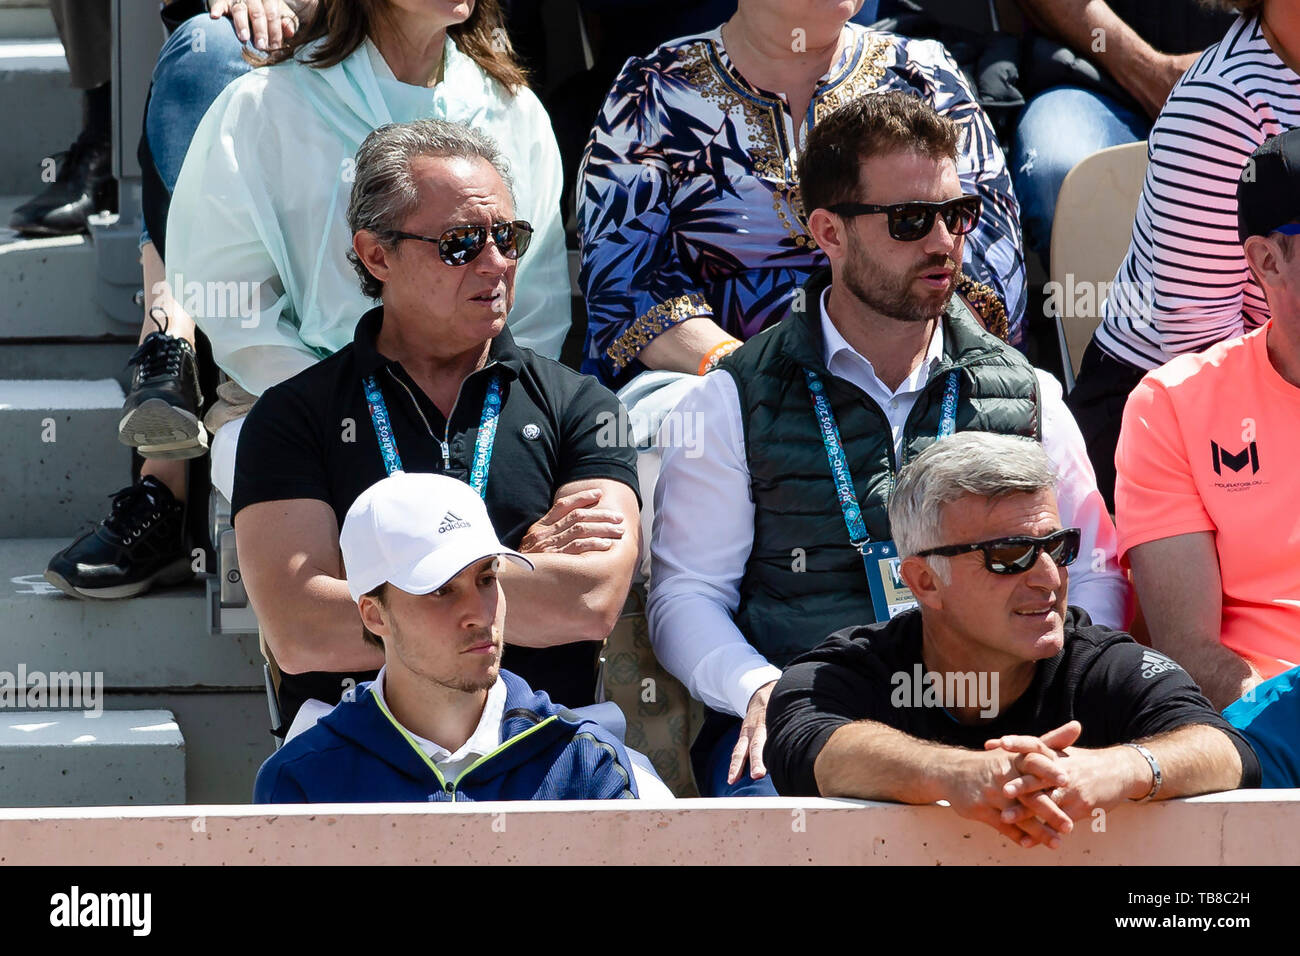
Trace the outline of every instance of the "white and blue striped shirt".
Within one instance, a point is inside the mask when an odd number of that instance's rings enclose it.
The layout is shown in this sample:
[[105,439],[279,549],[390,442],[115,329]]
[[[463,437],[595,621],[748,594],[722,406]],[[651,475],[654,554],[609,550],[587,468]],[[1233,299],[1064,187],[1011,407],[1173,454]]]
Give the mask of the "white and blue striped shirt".
[[1247,265],[1237,229],[1236,188],[1250,154],[1268,137],[1300,125],[1300,78],[1268,47],[1258,17],[1238,17],[1221,42],[1207,49],[1173,89],[1152,130],[1148,145],[1149,164],[1127,254],[1118,270],[1095,339],[1104,352],[1143,369],[1154,369],[1179,354],[1197,351],[1255,328],[1269,320],[1269,308]]

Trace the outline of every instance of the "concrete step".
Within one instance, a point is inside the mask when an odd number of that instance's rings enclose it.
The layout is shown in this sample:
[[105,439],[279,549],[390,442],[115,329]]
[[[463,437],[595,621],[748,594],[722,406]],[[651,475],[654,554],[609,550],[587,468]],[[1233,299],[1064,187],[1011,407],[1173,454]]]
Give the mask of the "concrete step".
[[57,41],[57,29],[46,0],[0,0],[0,38],[37,38]]
[[41,176],[43,160],[68,147],[78,134],[81,124],[81,93],[70,87],[68,68],[59,40],[25,39],[0,39],[0,103],[4,104],[5,127],[12,134],[0,139],[0,193],[32,195],[44,186]]
[[5,636],[0,653],[0,670],[15,671],[21,662],[30,671],[59,671],[102,672],[104,686],[114,691],[156,691],[200,688],[259,693],[263,685],[262,659],[255,636],[214,636],[209,633],[205,592],[201,582],[181,587],[160,588],[138,598],[115,601],[93,601],[70,598],[47,583],[42,576],[51,556],[70,542],[65,538],[0,540],[0,632]]
[[185,800],[192,804],[250,804],[257,770],[274,751],[265,692],[260,686],[255,690],[232,692],[177,692],[142,694],[111,693],[107,696],[109,708],[164,709],[172,711],[186,741]]
[[90,712],[82,710],[0,711],[0,803],[8,807],[43,807],[183,804],[185,800],[186,744],[174,716],[169,710],[133,710]]
[[10,241],[0,241],[0,340],[50,338],[119,339],[124,336],[138,335],[140,316],[134,314],[132,323],[116,322],[100,307],[96,297],[96,260],[94,246],[87,236],[76,236],[18,240],[12,231],[5,230]]
[[136,345],[134,336],[123,336],[119,341],[81,340],[76,339],[48,341],[0,340],[0,367],[6,376],[16,379],[96,380],[113,379],[125,390],[129,388],[130,370],[127,363]]
[[106,379],[96,381],[0,380],[0,487],[6,490],[0,498],[0,538],[76,535],[106,515],[109,495],[130,482],[130,450],[118,440],[117,431],[124,394],[118,381]]

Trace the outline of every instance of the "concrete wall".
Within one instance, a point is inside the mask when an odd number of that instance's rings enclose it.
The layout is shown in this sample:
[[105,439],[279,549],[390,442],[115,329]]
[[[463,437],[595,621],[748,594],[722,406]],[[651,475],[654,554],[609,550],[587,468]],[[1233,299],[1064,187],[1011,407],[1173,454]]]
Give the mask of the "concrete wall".
[[382,862],[393,864],[920,864],[1272,865],[1300,863],[1300,790],[1243,792],[1117,808],[1106,816],[1104,833],[1082,825],[1058,852],[1014,847],[985,825],[969,823],[946,808],[778,798],[755,800],[683,800],[655,806],[615,802],[490,803],[429,806],[420,804],[259,808],[221,806],[201,807],[0,810],[0,862],[11,864],[296,864],[341,865]]

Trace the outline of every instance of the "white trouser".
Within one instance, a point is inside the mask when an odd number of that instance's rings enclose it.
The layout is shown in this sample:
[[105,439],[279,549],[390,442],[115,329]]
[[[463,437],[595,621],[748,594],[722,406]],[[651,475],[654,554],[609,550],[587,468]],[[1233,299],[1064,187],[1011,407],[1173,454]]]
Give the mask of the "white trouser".
[[210,444],[210,465],[212,486],[222,494],[228,502],[233,500],[233,488],[236,453],[239,434],[245,419],[241,417],[227,422],[218,429]]

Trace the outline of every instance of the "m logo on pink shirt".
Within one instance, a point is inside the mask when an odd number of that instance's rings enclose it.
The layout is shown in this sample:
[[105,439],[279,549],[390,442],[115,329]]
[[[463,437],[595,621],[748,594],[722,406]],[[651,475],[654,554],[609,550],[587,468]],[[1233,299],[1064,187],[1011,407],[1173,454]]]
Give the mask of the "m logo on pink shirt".
[[1257,442],[1253,441],[1244,449],[1237,454],[1233,454],[1220,447],[1217,443],[1211,440],[1213,467],[1216,474],[1222,475],[1221,464],[1228,467],[1234,472],[1239,472],[1249,463],[1252,475],[1259,471],[1259,463],[1257,449]]

